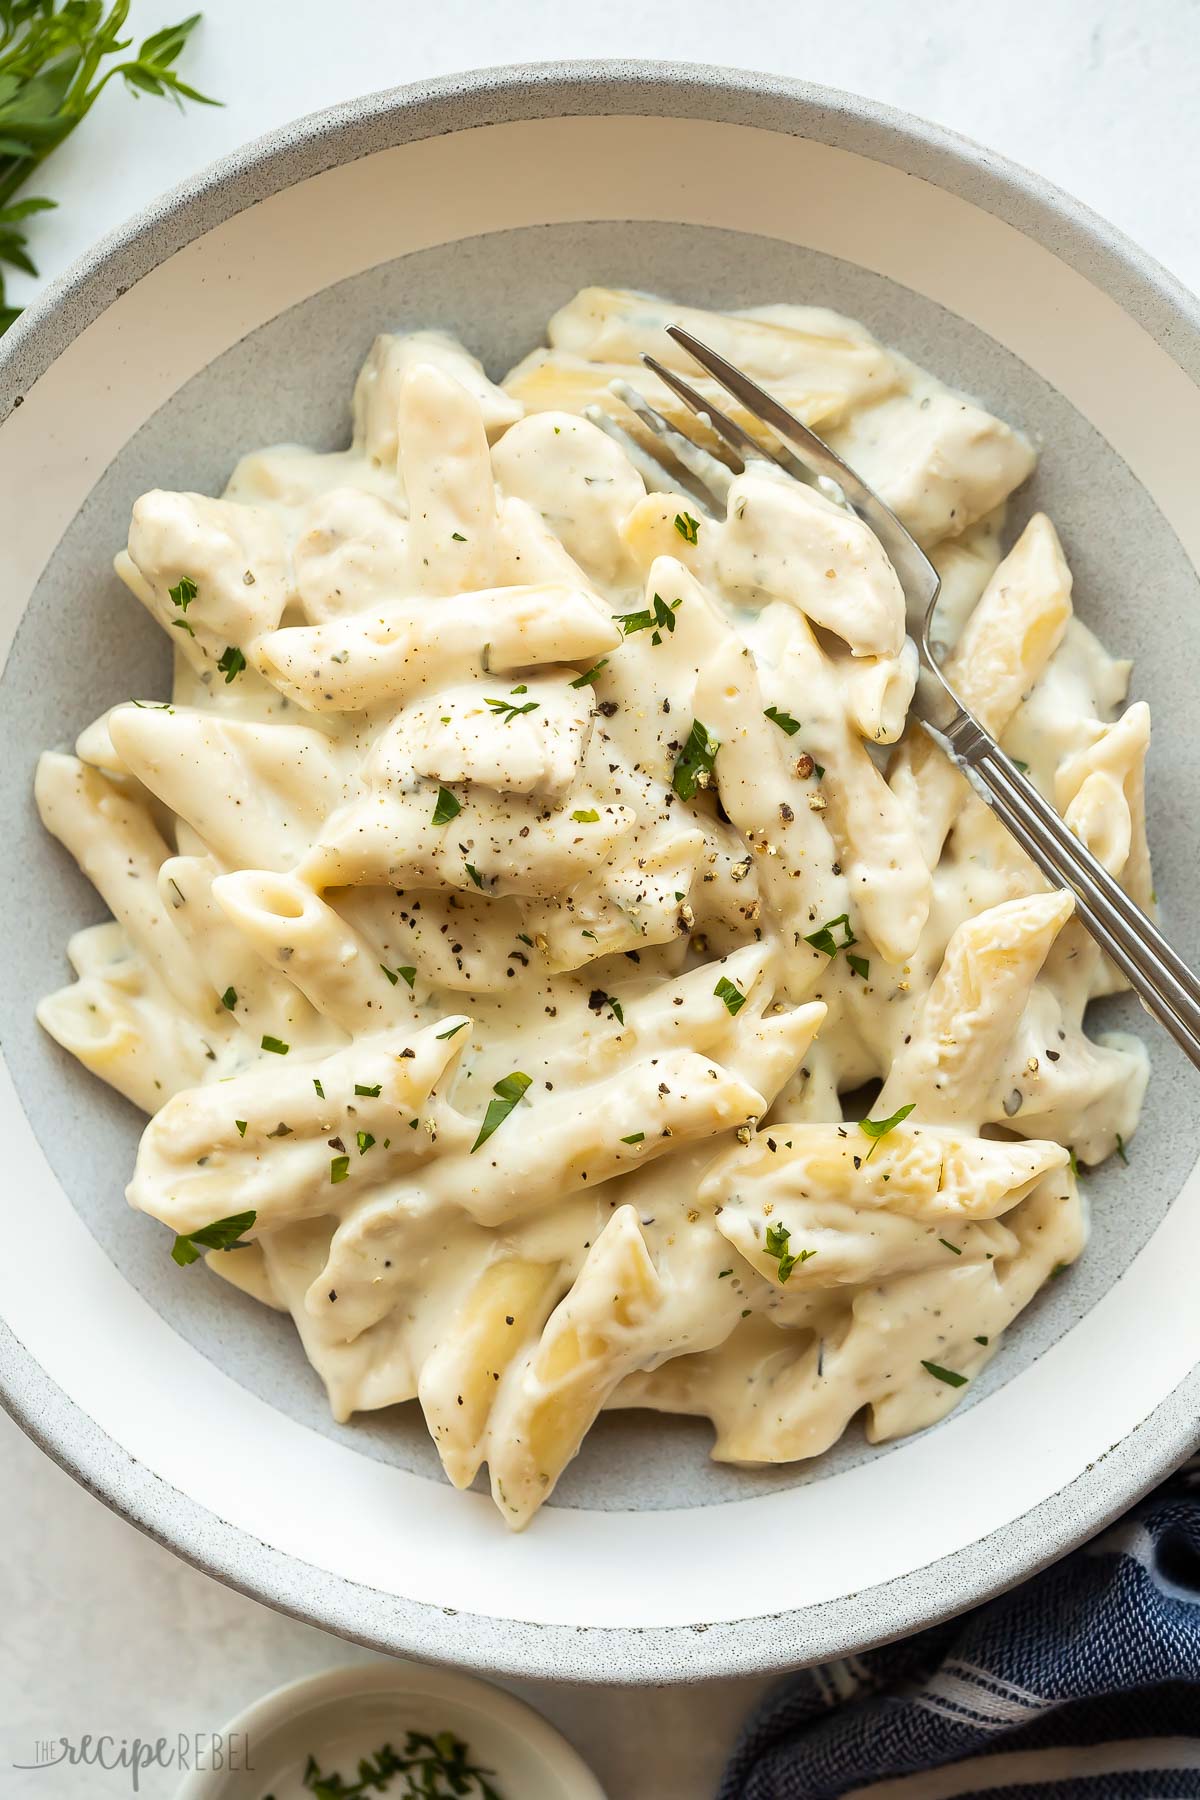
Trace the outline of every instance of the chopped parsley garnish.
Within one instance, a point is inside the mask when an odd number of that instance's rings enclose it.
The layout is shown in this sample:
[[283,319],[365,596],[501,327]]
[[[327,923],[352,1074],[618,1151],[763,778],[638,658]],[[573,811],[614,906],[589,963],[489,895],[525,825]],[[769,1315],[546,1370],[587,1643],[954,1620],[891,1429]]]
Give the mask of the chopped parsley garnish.
[[789,1278],[793,1268],[815,1255],[816,1251],[805,1249],[794,1255],[787,1248],[791,1233],[788,1227],[782,1224],[767,1226],[765,1241],[766,1254],[778,1260],[778,1276],[781,1283],[786,1282]]
[[1128,1158],[1121,1133],[1116,1133],[1116,1151],[1123,1164],[1128,1165]]
[[595,809],[579,809],[572,812],[571,816],[573,821],[580,823],[590,823],[599,821],[599,812]]
[[688,513],[685,512],[674,517],[674,527],[689,544],[696,545],[698,541],[699,522]]
[[221,1003],[224,1008],[231,1011],[235,1009],[238,997],[235,989],[231,986],[224,991],[221,997]]
[[1068,1165],[1071,1173],[1077,1180],[1080,1176],[1080,1171],[1075,1151],[1072,1146],[1067,1146],[1068,1154]]
[[789,736],[795,735],[800,729],[800,723],[788,713],[772,705],[764,710],[764,716],[777,726]]
[[354,1086],[354,1092],[356,1096],[368,1097],[379,1097],[381,1093],[381,1083],[373,1085],[367,1085],[356,1083]]
[[459,542],[463,542],[467,541],[465,536],[463,534],[456,532],[451,533],[452,541]]
[[432,819],[432,823],[436,826],[446,825],[462,811],[461,803],[453,793],[443,786],[440,786]]
[[478,1150],[505,1120],[522,1097],[531,1084],[531,1077],[519,1071],[514,1071],[495,1084],[493,1090],[495,1097],[489,1103],[477,1137],[472,1147],[472,1153]]
[[588,938],[597,942],[599,941],[597,935],[594,930],[589,929],[585,929],[580,933],[584,938]]
[[280,1055],[288,1055],[290,1046],[285,1042],[274,1036],[264,1035],[261,1040],[261,1048],[265,1051]]
[[349,1154],[342,1154],[331,1159],[330,1168],[330,1183],[336,1185],[348,1178],[350,1162]]
[[444,1041],[450,1039],[465,1027],[468,1021],[462,1020],[445,1031],[441,1033],[437,1034],[437,1041]]
[[219,671],[224,673],[226,684],[230,684],[246,667],[246,658],[241,649],[236,646],[228,645],[225,649],[217,665]]
[[645,1137],[644,1131],[639,1131],[622,1137],[620,1141],[625,1144],[633,1145],[644,1141]]
[[[831,958],[841,949],[847,949],[858,941],[850,927],[848,914],[843,914],[829,921],[813,933],[805,937],[804,941]],[[840,928],[843,934],[840,944],[835,938],[834,934]]]
[[172,619],[172,627],[184,630],[190,637],[195,638],[195,634],[194,627],[186,618]]
[[533,939],[525,933],[517,933],[518,940],[529,947],[533,947]]
[[868,1160],[880,1140],[886,1136],[913,1112],[916,1103],[908,1103],[900,1108],[887,1119],[876,1121],[869,1118],[858,1122],[858,1129],[874,1141],[871,1150],[868,1154]]
[[719,739],[711,735],[701,721],[694,720],[687,740],[674,766],[672,785],[679,798],[692,800],[697,790],[708,787],[719,748]]
[[203,1249],[225,1251],[249,1247],[241,1234],[254,1226],[257,1211],[249,1210],[213,1222],[190,1233],[177,1235],[171,1250],[172,1259],[180,1266],[187,1266],[199,1260]]
[[181,576],[178,583],[168,588],[168,594],[175,606],[185,613],[190,603],[197,597],[198,589],[196,582],[187,574]]
[[569,683],[571,688],[579,689],[595,683],[603,669],[607,666],[609,658],[605,657],[596,662],[593,666]]
[[[539,709],[540,702],[528,701],[521,704],[516,704],[509,700],[498,698],[485,697],[485,704],[492,709],[493,713],[505,723],[510,724],[513,719]],[[518,694],[528,691],[525,686],[512,689],[511,693]]]
[[661,644],[661,633],[664,629],[670,633],[674,631],[676,623],[674,615],[681,604],[681,600],[677,600],[668,606],[656,592],[653,597],[651,608],[614,616],[625,637],[637,632],[648,629],[653,630],[652,644]]
[[476,888],[483,889],[484,882],[482,877],[474,866],[468,862],[465,865],[466,870]]
[[415,988],[416,966],[398,967],[395,971],[382,964],[378,965],[393,987],[402,979],[411,990]]
[[1023,774],[1027,774],[1030,766],[1027,762],[1013,757],[1012,760],[1014,767]]
[[733,1268],[727,1268],[719,1272],[718,1279],[721,1279],[732,1276],[733,1272]]
[[356,1134],[356,1142],[360,1156],[366,1153],[376,1142],[375,1136],[367,1131],[359,1130]]
[[852,971],[865,981],[868,977],[870,967],[869,960],[849,952],[846,956],[846,962]]
[[989,1337],[985,1335],[983,1336],[976,1336],[974,1339],[975,1342],[986,1347],[989,1343]]
[[961,1256],[962,1252],[961,1247],[955,1245],[944,1238],[940,1238],[939,1241],[943,1247],[955,1254]]
[[238,1131],[240,1137],[244,1138],[246,1131],[248,1122],[245,1120],[235,1120],[235,1125]]
[[953,1388],[957,1388],[967,1384],[968,1378],[960,1373],[945,1368],[933,1362],[922,1359],[921,1366],[933,1377]]
[[325,1091],[322,1082],[317,1078],[313,1078],[313,1087],[320,1098],[325,1099]]
[[721,999],[730,1015],[735,1017],[745,1003],[746,997],[729,978],[722,976],[718,981],[713,991],[715,996]]

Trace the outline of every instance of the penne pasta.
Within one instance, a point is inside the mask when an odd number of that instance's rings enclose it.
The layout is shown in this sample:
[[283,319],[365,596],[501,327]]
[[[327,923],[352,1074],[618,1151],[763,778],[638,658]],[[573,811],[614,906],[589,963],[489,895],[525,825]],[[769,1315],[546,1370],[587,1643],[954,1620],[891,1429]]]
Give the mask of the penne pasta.
[[[821,1455],[860,1414],[874,1444],[935,1423],[969,1390],[1021,1309],[1085,1247],[1079,1172],[1132,1142],[1150,1070],[1137,1038],[1090,1032],[1089,1004],[1122,984],[1073,915],[915,719],[918,620],[877,538],[828,486],[795,482],[773,461],[733,455],[640,360],[649,353],[760,434],[665,332],[678,319],[827,436],[927,547],[942,582],[935,646],[953,685],[1102,863],[1145,908],[1155,905],[1144,804],[1149,710],[1128,696],[1130,672],[1073,614],[1072,577],[1053,524],[1037,511],[1008,548],[1007,501],[1035,460],[1025,437],[832,311],[784,304],[715,314],[619,288],[590,287],[559,309],[536,348],[498,386],[468,348],[436,328],[377,336],[355,384],[351,442],[328,452],[279,445],[241,458],[221,499],[155,490],[137,502],[118,573],[175,647],[171,696],[118,703],[37,766],[36,802],[111,916],[70,938],[71,980],[37,1009],[48,1036],[148,1115],[127,1194],[132,1207],[178,1235],[161,1246],[291,1319],[337,1420],[417,1401],[450,1482],[469,1488],[485,1469],[499,1515],[517,1531],[546,1503],[602,1409],[639,1406],[709,1419],[717,1460],[753,1467]],[[691,447],[647,432],[634,388],[688,433]]]

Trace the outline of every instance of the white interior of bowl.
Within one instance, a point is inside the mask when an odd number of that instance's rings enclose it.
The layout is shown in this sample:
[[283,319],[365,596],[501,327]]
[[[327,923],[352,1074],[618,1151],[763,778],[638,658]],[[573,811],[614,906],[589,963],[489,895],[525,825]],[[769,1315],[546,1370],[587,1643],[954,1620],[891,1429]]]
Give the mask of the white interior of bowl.
[[[680,299],[801,297],[755,286],[756,258],[773,279],[797,245],[827,287],[802,297],[849,310],[866,292],[884,313],[914,295],[915,348],[939,373],[977,388],[1001,409],[1017,365],[1077,414],[1076,459],[1047,473],[1091,578],[1080,607],[1117,651],[1132,645],[1152,660],[1160,793],[1197,777],[1185,678],[1164,641],[1193,603],[1200,528],[1186,448],[1200,440],[1200,393],[1150,334],[1072,266],[985,210],[880,161],[781,132],[691,118],[551,117],[450,132],[360,158],[261,199],[150,270],[72,341],[0,429],[0,494],[20,496],[5,525],[8,579],[0,628],[6,658],[31,594],[42,593],[6,677],[4,826],[33,846],[27,792],[35,754],[137,686],[124,672],[158,667],[151,625],[109,594],[107,570],[131,495],[150,483],[217,485],[239,451],[280,435],[274,420],[297,409],[248,388],[237,440],[205,437],[203,385],[189,389],[193,438],[173,431],[169,468],[141,468],[175,415],[158,411],[216,359],[271,320],[294,350],[298,400],[311,401],[320,437],[343,409],[345,376],[363,350],[363,295],[387,296],[378,329],[438,322],[412,313],[401,258],[433,256],[421,295],[473,283],[457,307],[493,360],[525,350],[519,334],[584,280],[634,279],[617,261],[623,221]],[[1200,1190],[1187,1137],[1169,1122],[1191,1103],[1183,1061],[1161,1040],[1151,1042],[1158,1096],[1128,1172],[1107,1172],[1099,1187],[1101,1231],[1075,1286],[1030,1318],[1027,1353],[1000,1359],[984,1395],[934,1431],[877,1454],[854,1450],[796,1484],[740,1475],[732,1487],[705,1487],[698,1428],[618,1424],[524,1538],[507,1538],[481,1495],[456,1496],[414,1457],[316,1417],[312,1383],[277,1405],[252,1358],[280,1354],[279,1324],[170,1266],[160,1229],[125,1214],[114,1239],[95,1218],[117,1218],[138,1121],[34,1035],[25,1002],[61,980],[66,932],[97,912],[51,847],[13,858],[0,892],[17,978],[0,1085],[15,1220],[0,1267],[0,1313],[40,1368],[111,1441],[172,1489],[274,1552],[388,1597],[505,1621],[624,1630],[696,1627],[823,1605],[896,1583],[1011,1526],[1026,1569],[1051,1551],[1022,1520],[1133,1432],[1200,1362],[1200,1314],[1193,1301]],[[1160,807],[1160,889],[1177,924],[1196,855],[1197,823],[1168,803]],[[341,335],[325,342],[298,304],[351,277]],[[529,265],[496,276],[495,317],[486,325],[490,233]],[[1114,1510],[1101,1486],[1091,1505]]]

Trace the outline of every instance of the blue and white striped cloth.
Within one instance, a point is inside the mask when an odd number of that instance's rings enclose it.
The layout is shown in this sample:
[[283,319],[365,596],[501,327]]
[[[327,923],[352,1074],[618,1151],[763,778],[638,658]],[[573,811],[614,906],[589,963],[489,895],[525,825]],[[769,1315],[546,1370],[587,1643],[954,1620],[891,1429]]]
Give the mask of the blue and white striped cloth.
[[800,1672],[772,1693],[748,1723],[722,1782],[720,1800],[1013,1800],[1200,1800],[1200,1458],[1196,1460],[1108,1532],[1012,1592],[950,1623],[893,1645]]

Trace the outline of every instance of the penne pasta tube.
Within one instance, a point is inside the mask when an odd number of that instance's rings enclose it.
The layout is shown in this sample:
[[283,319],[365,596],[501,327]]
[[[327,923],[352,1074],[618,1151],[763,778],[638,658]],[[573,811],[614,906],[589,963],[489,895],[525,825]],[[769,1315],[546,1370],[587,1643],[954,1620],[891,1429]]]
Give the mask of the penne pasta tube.
[[243,943],[270,968],[281,972],[307,998],[313,1011],[351,1036],[412,1024],[416,1016],[415,969],[386,967],[344,918],[295,876],[263,871],[246,870],[220,876],[212,884],[212,898]]
[[178,856],[168,858],[159,869],[157,880],[159,896],[196,963],[233,1022],[256,1043],[266,1031],[289,1040],[320,1035],[319,1017],[302,993],[281,971],[270,969],[216,901],[213,887],[221,866],[208,856]]
[[449,334],[438,330],[422,330],[400,335],[382,334],[376,337],[356,381],[353,397],[354,440],[372,461],[386,468],[396,469],[399,448],[398,429],[402,384],[409,371],[422,366],[436,369],[466,391],[477,402],[487,436],[493,440],[521,417],[521,406],[488,379],[480,362]]
[[480,400],[442,369],[425,362],[410,366],[400,382],[398,405],[399,466],[408,508],[408,545],[416,591],[432,595],[450,595],[487,586],[498,548],[499,526],[492,469]]
[[762,1096],[720,1065],[691,1051],[669,1051],[631,1063],[614,1076],[564,1094],[539,1095],[531,1110],[536,1129],[523,1130],[524,1118],[514,1120],[508,1130],[498,1129],[473,1151],[442,1156],[425,1177],[425,1188],[431,1199],[459,1206],[479,1223],[494,1226],[521,1217],[586,1185],[588,1189],[673,1150],[688,1139],[711,1136],[759,1117],[766,1106]]
[[213,991],[192,966],[169,910],[162,905],[157,888],[158,871],[169,852],[142,798],[73,757],[47,751],[39,760],[35,784],[35,797],[43,824],[69,851],[163,987],[186,1011],[203,1020],[213,1011]]
[[447,1474],[457,1488],[469,1487],[483,1461],[486,1435],[498,1388],[515,1359],[526,1354],[531,1339],[539,1335],[559,1290],[557,1265],[507,1258],[489,1263],[465,1297],[445,1337],[422,1366],[418,1390],[424,1416]]
[[764,700],[751,659],[743,656],[733,667],[717,663],[706,668],[697,684],[694,703],[696,720],[720,743],[715,766],[722,805],[747,842],[749,864],[756,872],[760,891],[777,916],[786,935],[790,987],[798,993],[825,968],[823,951],[805,941],[830,921],[848,916],[850,900],[848,885],[823,816],[826,809],[810,756],[806,762],[791,752],[791,738],[766,716]]
[[[1036,514],[993,575],[945,665],[946,678],[983,725],[997,738],[1045,669],[1063,637],[1071,615],[1072,578],[1054,528],[1044,514]],[[920,823],[921,842],[929,867],[935,867],[947,834],[968,790],[963,778],[926,733],[916,733],[898,748],[889,770],[889,780],[900,801]]]
[[824,800],[823,817],[844,874],[851,915],[889,963],[902,964],[915,953],[929,913],[933,887],[915,830],[900,802],[875,767],[847,716],[835,675],[806,622],[788,609],[773,606],[764,621],[776,655],[768,689],[777,701],[795,694],[803,711],[803,725],[795,740],[824,772],[816,786],[796,780],[792,807]]
[[138,957],[130,957],[124,965],[104,974],[90,974],[44,998],[37,1007],[38,1022],[58,1044],[142,1111],[151,1115],[176,1093],[204,1080],[214,1052],[201,1027],[155,992]]
[[217,855],[232,866],[287,868],[296,863],[314,840],[324,818],[341,797],[342,779],[332,745],[318,732],[299,726],[226,719],[179,707],[170,714],[120,706],[110,716],[110,733],[120,755],[147,788],[186,821]]
[[631,1206],[617,1209],[591,1250],[573,1286],[551,1316],[532,1355],[513,1372],[493,1408],[485,1441],[494,1498],[511,1529],[521,1529],[553,1488],[607,1398],[630,1367],[645,1353],[646,1336],[662,1298],[662,1286]]
[[463,1142],[468,1126],[440,1096],[463,1052],[468,1021],[449,1017],[418,1030],[394,1029],[363,1038],[328,1057],[303,1060],[265,1043],[262,1063],[229,1081],[177,1094],[158,1112],[144,1133],[128,1195],[131,1205],[187,1233],[240,1211],[255,1210],[254,1236],[298,1220],[337,1213],[355,1203],[361,1191]]
[[902,1046],[876,1104],[877,1116],[886,1117],[898,1106],[913,1103],[920,1117],[931,1122],[978,1122],[987,1117],[987,1105],[1000,1063],[1017,1029],[1034,982],[1057,935],[1072,914],[1074,903],[1068,892],[1056,891],[1002,903],[964,922],[951,938],[940,970],[927,995],[908,1042]]
[[317,713],[362,710],[405,699],[482,670],[496,675],[544,663],[588,664],[620,642],[620,635],[602,605],[582,588],[548,582],[538,585],[485,589],[449,597],[435,609],[415,601],[388,601],[368,611],[264,634],[255,645],[255,663],[267,679],[298,704]]

